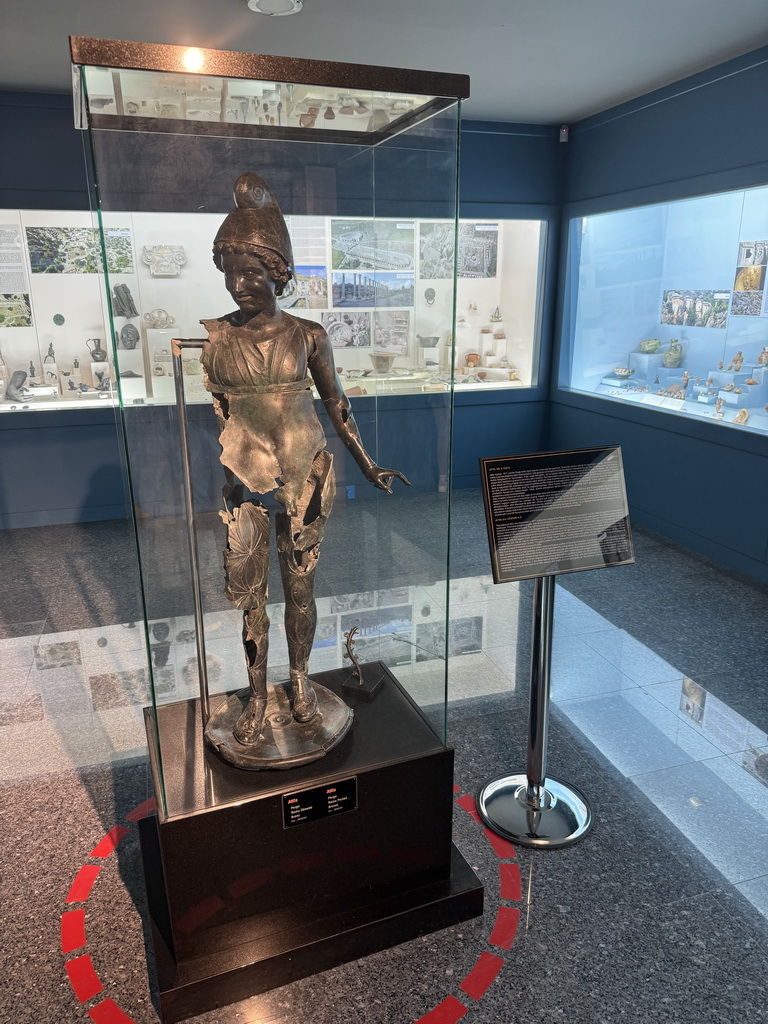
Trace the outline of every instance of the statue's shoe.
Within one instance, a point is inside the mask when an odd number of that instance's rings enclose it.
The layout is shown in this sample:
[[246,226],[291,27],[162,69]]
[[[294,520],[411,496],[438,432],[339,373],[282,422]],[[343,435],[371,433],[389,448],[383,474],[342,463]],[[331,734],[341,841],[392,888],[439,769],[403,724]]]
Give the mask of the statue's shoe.
[[237,721],[233,730],[234,737],[241,744],[247,746],[255,744],[259,740],[262,731],[267,703],[266,699],[252,696]]
[[300,723],[308,722],[318,713],[318,704],[317,697],[311,682],[304,673],[295,677],[292,673],[291,677],[293,694],[292,707],[293,717]]

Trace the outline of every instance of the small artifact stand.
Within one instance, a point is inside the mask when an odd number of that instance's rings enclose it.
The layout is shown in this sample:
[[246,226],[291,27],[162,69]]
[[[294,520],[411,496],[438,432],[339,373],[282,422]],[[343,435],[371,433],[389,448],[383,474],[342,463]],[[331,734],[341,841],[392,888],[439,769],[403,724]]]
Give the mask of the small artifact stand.
[[[592,813],[586,798],[576,787],[547,774],[547,757],[555,583],[555,574],[633,562],[620,449],[598,448],[480,460],[482,483],[495,584],[526,578],[534,578],[534,600],[526,770],[493,778],[480,788],[477,799],[478,811],[485,824],[499,834],[523,846],[552,849],[568,846],[585,837],[592,825]],[[567,530],[557,522],[568,518]]]

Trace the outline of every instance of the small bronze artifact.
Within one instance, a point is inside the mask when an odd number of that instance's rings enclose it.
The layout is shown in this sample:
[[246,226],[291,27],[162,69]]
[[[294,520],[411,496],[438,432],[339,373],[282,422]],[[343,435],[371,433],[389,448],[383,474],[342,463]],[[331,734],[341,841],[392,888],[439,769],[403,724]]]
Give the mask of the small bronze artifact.
[[24,385],[27,378],[27,373],[22,370],[16,370],[12,374],[6,389],[5,396],[5,401],[24,402],[34,400],[35,396],[33,392]]
[[107,359],[107,353],[101,346],[101,339],[94,338],[86,340],[86,347],[88,348],[92,362],[105,362]]
[[112,303],[114,315],[130,319],[134,318],[138,316],[138,311],[136,307],[128,285],[124,284],[119,284],[114,286],[113,291]]
[[349,631],[344,633],[345,647],[344,659],[352,662],[353,667],[351,675],[342,683],[342,688],[345,694],[367,702],[372,701],[384,682],[385,677],[376,663],[367,666],[365,674],[357,656],[354,651],[355,635],[358,631],[358,627],[354,626]]
[[354,637],[358,631],[358,627],[354,626],[349,631],[344,633],[345,643],[345,651],[344,658],[351,661],[353,667],[352,671],[354,676],[356,676],[361,685],[363,681],[362,672],[358,658],[354,652],[354,646],[355,642]]
[[[224,316],[202,321],[209,334],[201,354],[206,389],[212,393],[226,478],[222,518],[227,528],[225,559],[227,598],[243,612],[243,643],[250,690],[233,695],[212,713],[204,735],[221,757],[242,769],[285,768],[318,758],[342,739],[351,724],[352,712],[338,697],[309,679],[308,663],[316,626],[314,578],[326,522],[332,510],[335,491],[333,460],[314,407],[311,384],[317,388],[333,427],[363,473],[374,486],[390,494],[394,478],[409,483],[399,471],[378,467],[366,451],[336,369],[332,344],[320,324],[296,317],[281,309],[276,301],[293,275],[292,245],[282,212],[267,183],[254,173],[245,173],[235,182],[235,208],[218,228],[212,256],[238,309]],[[278,554],[286,606],[284,625],[290,661],[290,682],[267,686],[268,617],[266,613],[269,546],[269,512],[258,498],[246,497],[246,488],[255,495],[273,494],[283,508],[275,516]]]
[[119,335],[120,346],[124,349],[129,350],[135,349],[140,339],[140,335],[138,329],[132,323],[127,323],[122,328]]

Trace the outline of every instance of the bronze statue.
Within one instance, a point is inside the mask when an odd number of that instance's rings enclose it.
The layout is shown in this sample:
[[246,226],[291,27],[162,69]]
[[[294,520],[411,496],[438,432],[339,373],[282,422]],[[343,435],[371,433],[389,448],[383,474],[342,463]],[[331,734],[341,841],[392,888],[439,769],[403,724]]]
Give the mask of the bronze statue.
[[335,367],[333,348],[322,326],[280,310],[277,299],[293,275],[292,246],[283,215],[267,184],[255,173],[245,173],[235,182],[235,209],[226,217],[215,238],[213,260],[225,276],[225,285],[239,309],[223,317],[201,321],[209,335],[202,351],[205,387],[213,394],[226,477],[222,518],[227,526],[226,595],[235,607],[244,610],[243,638],[250,688],[248,700],[234,724],[235,752],[226,758],[240,764],[238,754],[256,746],[262,736],[269,697],[266,675],[269,621],[266,613],[269,523],[267,507],[246,492],[261,495],[272,493],[283,508],[275,515],[277,547],[285,599],[285,628],[290,658],[290,715],[297,724],[319,719],[317,695],[307,671],[317,618],[313,590],[319,548],[335,494],[333,462],[315,409],[311,385],[315,384],[335,430],[369,482],[390,494],[394,478],[409,483],[399,471],[378,467],[366,452]]

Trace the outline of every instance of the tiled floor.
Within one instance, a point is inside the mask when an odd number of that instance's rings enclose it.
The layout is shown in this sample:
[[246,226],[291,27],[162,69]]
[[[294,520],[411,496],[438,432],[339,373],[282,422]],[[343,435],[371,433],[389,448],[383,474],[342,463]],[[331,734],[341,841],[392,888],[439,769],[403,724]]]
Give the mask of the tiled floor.
[[[477,495],[459,495],[454,514],[456,547],[450,605],[449,735],[457,750],[456,841],[487,887],[485,916],[207,1015],[204,1023],[336,1024],[343,1020],[374,1024],[555,1022],[665,1021],[684,1024],[768,1019],[764,988],[768,942],[768,667],[768,591],[656,536],[636,530],[637,565],[560,578],[556,596],[550,771],[585,791],[596,814],[593,832],[579,845],[555,853],[494,847],[472,816],[469,798],[488,777],[524,767],[531,589],[527,584],[493,587],[476,542]],[[46,569],[45,548],[55,538],[21,530],[3,540],[16,561],[27,556],[38,599],[19,599],[11,586],[0,645],[0,855],[6,943],[0,957],[7,982],[0,996],[0,1020],[105,1022],[158,1020],[147,971],[143,889],[132,810],[150,797],[141,712],[149,687],[143,632],[132,600],[130,548],[117,525],[61,529],[78,571]],[[399,592],[346,591],[322,597],[315,670],[338,666],[340,634],[354,620],[368,624],[372,644],[419,701],[438,703],[445,587],[424,582]],[[190,619],[181,616],[156,620],[150,634],[155,683],[164,700],[193,694],[196,686]],[[239,614],[226,609],[208,615],[212,676],[221,683],[240,670]],[[62,955],[61,914],[85,909],[85,936]],[[100,868],[88,898],[65,902],[73,880],[82,865]],[[274,662],[285,656],[280,606],[271,608]],[[116,825],[123,826],[115,852],[99,855],[95,844]],[[90,955],[98,991],[76,979]],[[513,942],[508,922],[519,921]]]

